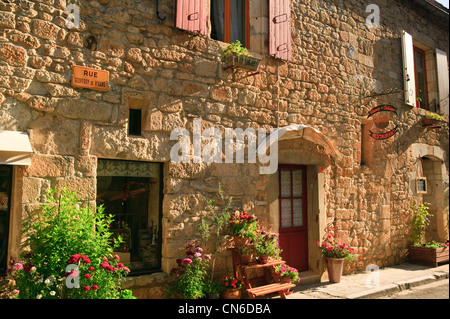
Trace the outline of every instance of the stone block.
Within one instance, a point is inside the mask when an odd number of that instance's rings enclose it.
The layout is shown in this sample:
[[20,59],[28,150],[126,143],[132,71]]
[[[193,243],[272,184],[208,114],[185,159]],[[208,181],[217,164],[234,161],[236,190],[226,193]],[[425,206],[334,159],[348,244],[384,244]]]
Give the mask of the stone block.
[[24,170],[24,176],[43,177],[57,177],[72,176],[74,173],[74,158],[69,156],[38,155],[34,154],[31,159],[31,165],[26,167]]
[[60,29],[58,26],[48,21],[41,20],[37,19],[34,19],[32,23],[32,29],[34,34],[38,37],[43,39],[55,41],[57,37],[58,32]]
[[27,62],[28,58],[28,57],[27,53],[25,49],[21,47],[12,45],[10,44],[0,44],[0,59],[2,59],[7,63],[10,65],[15,66],[25,66]]

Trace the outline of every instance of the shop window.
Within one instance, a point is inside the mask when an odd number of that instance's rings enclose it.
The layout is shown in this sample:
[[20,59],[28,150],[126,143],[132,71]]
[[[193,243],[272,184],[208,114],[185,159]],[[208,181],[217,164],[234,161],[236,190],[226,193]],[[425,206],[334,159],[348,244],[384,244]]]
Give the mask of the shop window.
[[0,165],[0,275],[4,275],[7,268],[8,248],[9,229],[10,213],[10,206],[12,175],[12,166],[6,165]]
[[128,134],[131,135],[140,136],[142,135],[141,131],[142,117],[142,109],[129,109],[129,121]]
[[216,0],[211,2],[211,11],[210,15],[211,19],[211,38],[224,42],[231,43],[235,42],[237,40],[241,42],[243,46],[247,46],[248,42],[248,6],[249,0]]
[[99,159],[97,173],[97,205],[104,205],[106,214],[111,214],[115,218],[110,228],[114,236],[121,236],[123,240],[121,246],[114,251],[120,256],[123,263],[129,265],[132,275],[137,275],[161,269],[161,225],[162,167],[161,163],[155,163]]

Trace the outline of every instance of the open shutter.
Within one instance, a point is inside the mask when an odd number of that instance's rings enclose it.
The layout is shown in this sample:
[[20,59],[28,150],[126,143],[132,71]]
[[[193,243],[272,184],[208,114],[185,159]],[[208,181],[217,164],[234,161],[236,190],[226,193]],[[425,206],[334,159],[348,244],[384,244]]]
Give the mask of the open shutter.
[[436,49],[437,74],[438,81],[439,97],[440,113],[449,115],[449,76],[448,67],[447,56],[446,52]]
[[404,83],[405,97],[405,103],[411,106],[415,106],[416,102],[415,81],[414,54],[413,45],[413,40],[411,35],[404,31],[403,30],[402,37],[402,44],[403,66]]
[[175,27],[188,31],[201,34],[202,35],[206,35],[207,30],[206,25],[207,25],[206,18],[206,0],[176,0],[175,15]]
[[289,61],[292,60],[291,19],[291,6],[290,4],[291,0],[269,0],[269,54],[273,57]]

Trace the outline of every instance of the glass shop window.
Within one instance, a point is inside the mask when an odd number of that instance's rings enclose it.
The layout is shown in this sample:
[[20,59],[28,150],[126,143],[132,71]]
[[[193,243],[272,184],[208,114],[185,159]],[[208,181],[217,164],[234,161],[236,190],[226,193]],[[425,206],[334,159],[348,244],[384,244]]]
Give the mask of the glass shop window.
[[137,275],[161,269],[161,222],[162,210],[161,205],[162,201],[162,164],[155,163],[99,159],[97,171],[97,205],[104,205],[106,214],[111,214],[115,217],[110,229],[114,236],[121,236],[123,241],[120,247],[116,248],[116,253],[121,257],[121,261],[131,269],[130,275]]
[[10,206],[12,175],[12,166],[8,165],[0,165],[0,277],[4,275],[7,269],[8,257],[8,244],[9,232],[10,210]]

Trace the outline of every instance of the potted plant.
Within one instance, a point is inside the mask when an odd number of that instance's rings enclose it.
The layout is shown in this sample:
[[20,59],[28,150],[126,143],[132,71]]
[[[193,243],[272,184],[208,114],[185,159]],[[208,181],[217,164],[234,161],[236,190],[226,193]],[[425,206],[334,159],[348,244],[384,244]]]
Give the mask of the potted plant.
[[171,297],[186,299],[197,299],[204,296],[204,290],[207,274],[207,270],[211,257],[207,254],[203,254],[202,248],[192,243],[188,244],[185,258],[177,260],[178,267],[173,268],[170,273],[173,280],[170,282],[168,292]]
[[272,258],[278,259],[280,254],[282,250],[279,245],[279,242],[276,234],[268,234],[263,231],[261,231],[254,242],[254,247],[255,251],[258,256],[258,261],[261,263],[267,263],[271,257]]
[[426,127],[435,128],[439,128],[441,127],[441,123],[443,118],[439,115],[431,112],[426,114],[424,119],[423,120],[423,126]]
[[439,243],[434,241],[430,242],[425,242],[425,232],[430,223],[430,219],[433,215],[429,213],[429,209],[430,203],[425,202],[419,205],[415,205],[411,206],[414,216],[413,221],[412,244],[409,248],[409,253],[410,261],[433,266],[437,266],[438,263],[449,261],[449,247],[448,243]]
[[222,293],[222,297],[225,299],[240,299],[241,297],[242,292],[241,290],[244,286],[244,281],[236,279],[234,276],[228,276],[222,279],[223,287],[224,289]]
[[245,265],[249,264],[252,259],[253,255],[253,250],[251,246],[247,245],[240,245],[237,247],[238,249],[240,261],[240,264]]
[[236,245],[242,244],[246,244],[250,241],[254,240],[258,231],[259,227],[259,220],[254,216],[250,215],[244,211],[242,212],[237,211],[231,214],[229,219],[228,226],[230,232],[234,239]]
[[224,69],[232,68],[245,70],[248,71],[257,71],[261,60],[257,58],[251,56],[246,48],[242,46],[241,42],[237,39],[236,41],[228,45],[223,52],[223,58],[225,62],[226,67]]
[[343,265],[345,260],[352,261],[355,257],[355,250],[351,247],[344,243],[339,243],[334,240],[331,235],[327,235],[326,239],[322,243],[316,242],[316,243],[320,250],[322,255],[326,258],[328,275],[331,282],[339,283],[342,275]]
[[416,99],[416,107],[419,108],[420,108],[420,105],[422,101],[422,98],[418,97]]
[[[277,265],[275,268],[275,272],[279,278],[280,282],[287,283],[291,283],[295,284],[301,281],[299,275],[298,270],[285,264],[280,264],[282,265]],[[285,294],[290,294],[293,292],[289,287],[289,289],[285,291]]]
[[204,294],[207,298],[212,299],[219,299],[222,292],[223,292],[224,288],[221,282],[213,280],[214,281],[209,281],[205,282],[204,289]]

